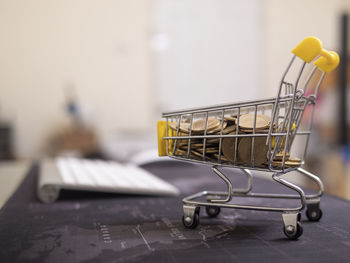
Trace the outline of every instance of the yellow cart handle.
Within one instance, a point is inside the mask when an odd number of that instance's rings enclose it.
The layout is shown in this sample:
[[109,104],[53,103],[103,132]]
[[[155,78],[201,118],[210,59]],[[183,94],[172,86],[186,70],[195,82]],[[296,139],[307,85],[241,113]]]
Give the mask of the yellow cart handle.
[[[338,66],[339,62],[339,57],[337,53],[333,51],[326,51],[322,50],[322,52],[327,52],[323,54],[327,54],[328,57],[327,57],[321,53],[321,57],[318,58],[314,63],[314,65],[318,67],[320,69],[325,72],[330,72],[332,71]],[[329,58],[330,57],[332,58]]]
[[307,37],[296,46],[292,51],[292,52],[307,63],[309,63],[314,60],[317,56],[321,56],[313,64],[319,68],[319,69],[325,72],[329,72],[333,70],[338,66],[339,62],[339,57],[337,53],[332,51],[328,51],[322,48],[322,43],[318,38],[314,37]]

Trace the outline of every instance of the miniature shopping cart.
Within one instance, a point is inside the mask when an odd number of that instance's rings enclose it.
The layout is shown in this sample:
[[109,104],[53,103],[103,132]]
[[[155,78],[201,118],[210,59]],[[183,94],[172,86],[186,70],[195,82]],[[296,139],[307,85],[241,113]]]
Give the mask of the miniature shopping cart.
[[[325,74],[336,68],[340,60],[336,53],[324,50],[320,41],[314,37],[307,37],[292,51],[294,55],[282,77],[276,98],[189,109],[163,113],[162,117],[167,120],[158,122],[158,143],[160,156],[168,156],[175,159],[211,165],[213,171],[227,184],[227,191],[223,192],[213,191],[203,191],[184,198],[183,203],[183,223],[186,228],[195,228],[199,223],[199,216],[200,206],[205,207],[209,217],[216,217],[220,212],[220,208],[230,208],[282,212],[284,234],[290,239],[296,239],[304,232],[300,223],[301,212],[306,205],[306,215],[310,221],[317,221],[321,218],[320,199],[323,193],[323,185],[321,180],[316,176],[302,168],[304,161],[311,132],[314,112],[318,91]],[[295,194],[252,193],[253,179],[251,170],[270,172],[274,181],[296,192]],[[296,199],[301,204],[296,207],[284,207],[249,205],[231,202],[237,197]],[[315,182],[318,187],[318,193],[306,195],[301,187],[282,177],[292,171],[296,171]],[[234,189],[229,179],[223,172],[223,167],[229,167],[241,170],[248,177],[248,185],[246,189]],[[262,129],[257,125],[262,116],[269,116],[268,127]],[[252,125],[248,130],[240,124],[247,115],[250,116]],[[227,122],[234,122],[230,133],[225,133]],[[219,121],[220,127],[211,127],[213,118]],[[202,131],[193,129],[200,121],[202,125]],[[224,146],[231,150],[227,155],[223,150]],[[256,162],[262,157],[263,161]],[[244,159],[241,152],[245,154]]]

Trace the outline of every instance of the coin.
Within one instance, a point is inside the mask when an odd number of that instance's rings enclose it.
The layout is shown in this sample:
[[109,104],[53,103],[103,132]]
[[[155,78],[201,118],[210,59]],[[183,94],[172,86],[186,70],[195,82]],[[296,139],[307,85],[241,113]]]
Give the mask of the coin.
[[288,160],[289,163],[296,163],[301,164],[302,161],[300,161],[302,160],[296,157],[289,157]]
[[[188,141],[188,139],[175,139],[171,142],[172,144],[172,146],[180,147],[186,145],[187,145]],[[179,134],[180,137],[182,134]]]
[[[243,129],[253,129],[254,127],[255,114],[246,114],[245,115],[241,115],[239,119],[239,127]],[[270,126],[270,117],[265,115],[261,115],[257,114],[256,117],[256,124],[255,128],[258,129],[264,129]]]
[[205,128],[207,128],[207,133],[210,130],[212,130],[220,126],[221,122],[216,118],[208,118],[207,125],[207,127],[206,126],[206,119],[200,119],[193,122],[192,127],[192,131],[195,132],[204,132]]
[[228,121],[235,122],[237,118],[237,115],[226,115],[225,117],[224,115],[224,120]]
[[[298,167],[300,166],[302,162],[301,159],[294,157],[290,157],[289,159],[285,161],[285,166],[288,167],[293,168]],[[275,166],[282,166],[282,161],[274,161],[271,163]]]
[[203,154],[198,152],[194,150],[192,150],[191,153],[192,154],[195,156],[202,158],[203,156]]
[[178,122],[170,122],[169,125],[170,128],[176,131],[178,129],[179,126],[179,132],[180,131],[187,134],[189,133],[190,125],[189,123],[181,122],[180,124],[180,128]]
[[219,143],[220,139],[221,138],[214,138],[210,139],[207,139],[206,142],[208,143],[215,144]]
[[[216,147],[209,147],[205,149],[206,154],[215,153],[219,152],[218,151],[218,148]],[[201,153],[203,153],[203,147],[202,148],[198,148],[195,150]]]
[[[202,152],[203,154],[203,140],[194,139],[195,142],[190,144],[190,154],[189,158],[198,157],[203,157]],[[218,143],[207,143],[206,141],[205,157],[213,153],[217,153],[219,148],[218,145]],[[180,151],[183,151],[187,154],[183,154],[183,152],[179,152],[182,154],[187,156],[188,148],[189,147],[188,140],[184,143],[182,143],[178,145]]]
[[[211,155],[211,158],[214,160],[212,161],[218,162],[219,160],[219,154],[215,153]],[[228,162],[230,161],[223,155],[221,155],[221,161]]]
[[[255,130],[255,134],[268,134],[269,130],[270,129],[266,129],[267,128],[263,129],[257,129]],[[239,130],[245,133],[252,134],[254,133],[253,129],[248,129],[242,128]]]
[[[203,141],[199,142],[191,142],[190,147],[193,148],[203,148]],[[206,145],[207,149],[209,147],[215,147],[219,144],[217,142],[213,143],[214,142],[208,142],[208,140],[206,141]],[[187,147],[189,146],[188,142],[188,141],[181,144],[179,144],[180,146]]]
[[189,117],[184,117],[182,121],[182,122],[186,123],[190,123],[191,122],[191,118]]
[[[216,118],[212,117],[208,118],[206,124],[206,119],[198,119],[192,122],[192,134],[197,135],[204,134],[205,129],[208,136],[214,135],[243,134],[245,133],[252,134],[254,125],[254,114],[246,114],[240,116],[239,132],[234,122],[238,116],[228,115],[224,116],[224,121],[221,117]],[[189,145],[189,139],[178,139],[176,144],[177,148],[175,153],[185,158],[201,160],[205,160],[213,162],[218,162],[220,138],[192,138]],[[244,165],[251,166],[251,151],[252,137],[234,138],[222,138],[222,149],[221,162],[230,162],[239,165]],[[262,137],[254,137],[254,166],[266,166],[268,146],[266,146],[266,136]],[[257,115],[255,133],[268,133],[270,126],[270,117],[263,115]],[[172,122],[170,126],[175,132],[180,125],[178,136],[184,135],[188,135],[191,127],[190,121],[185,116],[180,123],[176,122]],[[204,157],[203,154],[203,147],[205,141],[206,147]],[[278,161],[275,157],[274,161]],[[237,147],[237,152],[235,153]]]
[[[254,145],[253,149],[254,155],[253,154],[254,160],[254,166],[257,166],[262,164],[267,161],[267,157],[268,147],[266,144],[266,138],[262,137],[254,137]],[[238,153],[239,157],[244,163],[248,165],[252,165],[251,159],[252,143],[252,138],[247,137],[243,137],[240,141],[238,145]]]
[[217,127],[213,129],[209,130],[207,130],[208,135],[209,134],[213,134],[218,133],[219,135],[221,131],[221,127],[223,130],[226,128],[227,124],[228,123],[224,121],[221,126],[221,122],[220,121],[220,125]]
[[223,130],[222,134],[228,134],[235,131],[236,130],[236,126],[235,125],[232,125],[228,126],[224,129]]
[[[285,152],[278,152],[275,156],[274,160],[278,161],[282,161],[284,153]],[[288,160],[290,156],[290,155],[287,151],[285,159]]]
[[[235,160],[235,152],[236,138],[232,137],[230,138],[224,138],[222,141],[222,152],[226,159],[233,163]],[[232,134],[236,134],[234,133],[229,133]],[[237,141],[239,141],[238,138]]]
[[[288,160],[286,161],[285,162],[285,166],[289,168],[293,168],[298,167],[302,164],[301,163],[289,162]],[[281,167],[282,166],[282,162],[278,161],[273,161],[272,164],[273,166],[277,166]]]
[[182,156],[187,155],[187,152],[182,149],[178,148],[177,150],[176,148],[174,155],[177,156]]

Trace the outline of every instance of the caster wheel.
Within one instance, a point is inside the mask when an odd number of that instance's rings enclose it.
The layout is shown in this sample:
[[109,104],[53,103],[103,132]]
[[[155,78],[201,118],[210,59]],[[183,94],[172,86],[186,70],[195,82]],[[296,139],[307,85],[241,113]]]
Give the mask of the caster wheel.
[[284,233],[287,237],[287,238],[291,240],[295,240],[299,238],[302,234],[303,233],[303,229],[300,222],[297,222],[297,228],[295,232],[292,226],[287,226],[283,228]]
[[306,215],[310,222],[311,221],[319,221],[321,218],[323,214],[321,209],[317,208],[319,209],[307,209],[306,214]]
[[186,217],[186,219],[183,215],[182,220],[183,224],[186,228],[190,229],[194,229],[198,226],[199,222],[199,214],[197,213],[195,213],[192,220],[190,219],[192,218]]
[[214,206],[206,206],[206,212],[208,216],[213,218],[218,216],[221,210],[220,207]]

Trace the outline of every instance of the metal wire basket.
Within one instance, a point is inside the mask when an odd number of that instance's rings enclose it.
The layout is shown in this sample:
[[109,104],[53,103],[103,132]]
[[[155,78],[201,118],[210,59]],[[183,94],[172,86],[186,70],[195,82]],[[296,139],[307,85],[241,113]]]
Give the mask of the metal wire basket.
[[[307,215],[310,221],[318,221],[323,214],[319,207],[320,198],[323,193],[323,185],[319,178],[302,168],[306,154],[312,127],[312,123],[318,91],[325,74],[336,68],[339,62],[339,56],[334,52],[330,52],[323,49],[320,40],[314,37],[306,37],[297,47],[292,50],[294,54],[283,75],[275,98],[256,100],[244,102],[203,107],[167,112],[161,115],[167,120],[158,122],[158,143],[160,156],[168,156],[175,159],[211,165],[213,170],[227,185],[227,192],[204,191],[184,198],[183,203],[184,214],[183,221],[184,226],[188,228],[195,228],[199,222],[199,211],[201,206],[206,207],[207,214],[212,217],[216,217],[220,212],[220,207],[247,209],[282,212],[285,235],[290,239],[297,239],[302,233],[302,227],[300,223],[300,211],[307,205]],[[297,192],[293,195],[288,194],[252,193],[253,180],[251,170],[258,170],[272,173],[273,180]],[[234,196],[246,197],[299,199],[301,203],[299,207],[279,207],[233,204],[231,201]],[[291,171],[297,171],[315,182],[319,189],[318,194],[306,195],[299,186],[280,177]],[[248,178],[248,187],[244,189],[233,189],[231,181],[218,167],[228,167],[240,169]],[[201,130],[195,129],[199,122],[203,126]],[[245,127],[241,122],[247,124],[247,119],[251,126]],[[227,129],[227,123],[231,123],[231,129]],[[205,196],[206,202],[198,201]],[[265,121],[262,129],[260,121]],[[211,125],[215,122],[216,126]]]

